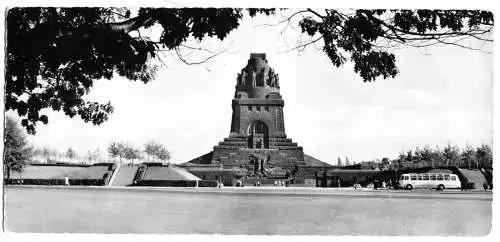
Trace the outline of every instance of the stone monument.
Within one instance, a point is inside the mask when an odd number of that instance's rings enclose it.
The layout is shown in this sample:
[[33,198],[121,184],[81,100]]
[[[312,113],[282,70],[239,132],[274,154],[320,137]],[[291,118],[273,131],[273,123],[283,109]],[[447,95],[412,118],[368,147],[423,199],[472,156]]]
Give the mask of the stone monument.
[[262,172],[267,168],[271,167],[291,168],[301,166],[320,166],[325,167],[329,165],[303,153],[303,148],[286,136],[283,111],[284,101],[280,93],[279,75],[268,65],[266,54],[258,53],[252,53],[246,65],[237,76],[235,94],[232,103],[232,122],[229,136],[213,148],[213,151],[184,164],[203,164],[222,165],[228,168],[244,167],[255,172]]

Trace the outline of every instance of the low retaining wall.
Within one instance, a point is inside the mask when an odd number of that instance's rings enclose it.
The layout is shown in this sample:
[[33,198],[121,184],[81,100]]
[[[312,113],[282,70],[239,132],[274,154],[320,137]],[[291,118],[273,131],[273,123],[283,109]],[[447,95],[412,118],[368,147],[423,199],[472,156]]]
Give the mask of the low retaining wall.
[[[5,184],[12,185],[65,185],[65,180],[63,179],[7,179],[6,181],[5,179]],[[69,182],[71,186],[104,186],[105,184],[105,179],[69,179]]]

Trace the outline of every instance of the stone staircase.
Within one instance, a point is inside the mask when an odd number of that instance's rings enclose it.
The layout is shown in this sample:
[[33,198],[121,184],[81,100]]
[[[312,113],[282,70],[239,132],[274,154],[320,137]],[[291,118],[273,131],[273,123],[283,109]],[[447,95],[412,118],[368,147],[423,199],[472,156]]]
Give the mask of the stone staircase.
[[[302,147],[298,146],[298,144],[285,136],[279,136],[277,137],[269,137],[269,149],[293,150],[302,150]],[[216,148],[225,149],[231,149],[244,148],[248,146],[248,142],[245,136],[234,136],[232,137],[226,137],[223,141],[219,142]]]
[[485,184],[489,184],[484,174],[479,170],[462,169],[458,168],[459,171],[467,181],[462,181],[462,183],[466,182],[471,183],[475,184],[474,185],[473,189],[483,189],[483,185]]
[[119,165],[116,169],[111,178],[108,185],[111,186],[127,186],[133,184],[133,181],[139,167],[138,165],[128,166],[130,165]]

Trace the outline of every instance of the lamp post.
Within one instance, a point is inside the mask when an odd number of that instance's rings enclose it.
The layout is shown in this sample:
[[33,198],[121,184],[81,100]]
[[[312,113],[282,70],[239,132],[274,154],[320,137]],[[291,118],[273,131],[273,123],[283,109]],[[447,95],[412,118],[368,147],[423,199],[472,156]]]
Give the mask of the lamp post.
[[222,184],[222,174],[223,164],[220,164],[219,175],[219,181],[221,187]]

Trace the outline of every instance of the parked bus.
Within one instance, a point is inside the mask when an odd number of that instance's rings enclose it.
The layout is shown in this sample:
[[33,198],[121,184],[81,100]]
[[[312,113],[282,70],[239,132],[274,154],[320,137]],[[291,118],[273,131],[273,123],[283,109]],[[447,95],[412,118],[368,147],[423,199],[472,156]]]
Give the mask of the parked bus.
[[400,187],[408,190],[412,190],[414,188],[435,188],[438,190],[443,190],[446,188],[461,188],[461,183],[457,175],[453,174],[439,173],[410,173],[406,174],[401,174],[399,182]]

